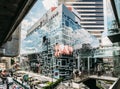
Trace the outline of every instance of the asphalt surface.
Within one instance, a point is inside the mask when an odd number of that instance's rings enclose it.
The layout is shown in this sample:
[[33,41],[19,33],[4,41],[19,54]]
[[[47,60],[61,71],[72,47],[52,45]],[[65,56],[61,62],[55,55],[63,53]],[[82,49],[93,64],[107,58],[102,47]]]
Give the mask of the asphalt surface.
[[[8,89],[23,89],[21,86],[15,83],[14,83],[8,87],[10,88]],[[5,82],[3,85],[2,80],[0,77],[0,89],[7,89],[7,84]]]

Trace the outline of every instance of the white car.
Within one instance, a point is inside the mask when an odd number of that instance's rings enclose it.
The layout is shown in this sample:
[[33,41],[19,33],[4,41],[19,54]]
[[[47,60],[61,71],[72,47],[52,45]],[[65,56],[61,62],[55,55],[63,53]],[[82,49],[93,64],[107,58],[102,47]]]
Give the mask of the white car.
[[0,89],[7,89],[6,84],[2,84],[1,86],[0,84]]
[[4,86],[2,82],[2,79],[0,77],[0,89],[5,89],[3,88]]
[[9,77],[7,77],[7,80],[8,84],[12,85],[14,83],[13,78]]

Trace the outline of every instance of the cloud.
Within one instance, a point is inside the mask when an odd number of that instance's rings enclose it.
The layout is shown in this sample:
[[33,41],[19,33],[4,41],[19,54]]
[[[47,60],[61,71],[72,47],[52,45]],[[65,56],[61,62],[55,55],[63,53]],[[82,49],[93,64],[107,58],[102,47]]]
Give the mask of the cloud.
[[58,0],[43,0],[43,2],[42,2],[46,10],[48,10],[52,7],[57,7],[58,5]]
[[38,19],[35,17],[31,17],[33,16],[29,17],[29,19],[24,19],[22,22],[22,28],[23,30],[27,30],[31,28],[29,27],[33,27],[31,26],[36,22],[37,22]]
[[27,15],[22,22],[22,28],[23,30],[27,30],[31,28],[30,27],[34,24],[36,23],[34,22],[36,22],[42,17],[45,12],[46,14],[46,11],[43,5],[42,0],[38,0],[35,4],[31,9],[29,13]]
[[[21,51],[20,49],[21,53],[24,53],[25,51],[24,47],[25,48],[26,47],[26,43],[24,39],[25,39],[27,33],[27,29],[28,31],[32,26],[33,25],[42,17],[45,12],[46,14],[46,10],[43,5],[42,0],[37,0],[37,1],[31,9],[24,19],[21,23],[21,30],[22,28],[21,33]],[[37,34],[36,32],[35,34]],[[28,42],[30,42],[29,40]]]
[[32,40],[26,40],[28,41],[24,41],[27,43],[32,43]]
[[111,46],[112,44],[112,42],[110,40],[107,36],[107,30],[105,30],[102,34],[102,45],[105,46]]
[[108,32],[106,29],[102,34],[102,39],[101,39],[103,47],[104,46],[111,46],[112,44],[112,43],[108,37],[107,38]]
[[107,36],[103,38],[102,39],[102,45],[105,46],[111,46],[112,44],[112,43]]

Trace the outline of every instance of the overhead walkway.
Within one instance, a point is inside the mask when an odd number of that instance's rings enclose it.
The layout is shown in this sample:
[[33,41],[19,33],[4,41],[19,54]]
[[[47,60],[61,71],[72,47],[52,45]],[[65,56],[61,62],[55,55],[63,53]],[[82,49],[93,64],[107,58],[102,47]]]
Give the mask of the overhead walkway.
[[114,47],[109,47],[103,48],[96,50],[94,54],[94,58],[113,58],[111,57],[120,55],[120,47],[116,47],[118,46]]
[[19,48],[20,36],[21,26],[20,24],[23,19],[27,14],[37,0],[0,0],[0,13],[1,11],[0,16],[0,57],[4,56],[9,57],[14,57],[19,55],[19,52],[20,48],[19,50],[20,46]]
[[[97,86],[96,82],[98,81],[96,80],[101,81],[99,80],[103,81],[103,82],[107,87],[109,85],[109,88],[107,89],[120,89],[120,79],[115,77],[105,76],[89,75],[91,76],[89,76],[85,78],[81,79],[78,81],[77,82],[73,81],[74,85],[73,83],[73,87],[77,87],[76,86],[80,87],[80,86],[82,83],[86,85],[91,89],[99,89]],[[109,81],[107,82],[104,81]],[[108,83],[110,82],[111,84]],[[81,88],[77,88],[80,89],[81,89]],[[106,89],[106,88],[105,87],[105,89]]]
[[0,35],[1,33],[0,38],[0,45],[8,40],[11,35],[15,30],[16,28],[20,23],[25,16],[31,8],[36,1],[37,0],[1,0],[0,3],[0,13],[1,11],[0,16]]
[[114,77],[106,76],[101,76],[94,75],[87,77],[90,78],[100,80],[113,81],[117,81],[118,78]]

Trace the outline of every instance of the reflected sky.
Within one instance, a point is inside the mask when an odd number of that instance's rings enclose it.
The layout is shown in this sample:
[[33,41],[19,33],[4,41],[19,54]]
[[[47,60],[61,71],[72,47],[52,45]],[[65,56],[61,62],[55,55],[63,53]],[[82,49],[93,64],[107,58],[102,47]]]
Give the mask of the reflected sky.
[[120,24],[120,0],[114,0],[115,2],[116,7],[118,16],[119,22]]
[[[37,0],[37,1],[33,7],[25,18],[22,22],[22,29],[21,33],[22,31],[21,41],[22,39],[21,44],[21,53],[25,51],[24,50],[25,45],[23,43],[23,39],[25,39],[26,35],[26,30],[27,30],[37,21],[41,18],[41,15],[42,17],[44,13],[45,14],[48,9],[52,6],[57,6],[57,0]],[[114,18],[114,17],[111,12],[112,10],[110,6],[111,6],[110,3],[111,2],[108,2],[110,0],[107,0],[107,5],[106,4],[107,8],[107,12],[106,10],[107,14],[107,28],[111,28],[112,24],[111,26],[111,22]],[[29,43],[33,42],[32,43],[34,42],[30,40],[33,38],[30,38],[26,41],[24,42],[27,43],[27,41],[29,45],[31,46],[33,45]],[[95,44],[95,43],[91,41],[93,44],[94,46]],[[34,33],[33,36],[34,38],[34,34],[36,36],[36,33]],[[40,40],[39,41],[36,43],[40,43]],[[35,37],[35,39],[39,39],[36,37]],[[41,44],[38,45],[40,46]]]
[[[30,49],[32,53],[41,52],[45,50],[47,49],[44,49],[44,45],[42,45],[43,43],[43,39],[45,36],[50,40],[51,44],[50,44],[51,46],[57,44],[55,43],[59,43],[61,44],[73,46],[73,49],[77,49],[81,48],[82,44],[92,44],[90,45],[94,48],[99,47],[99,42],[95,37],[91,35],[77,23],[76,22],[75,15],[70,11],[63,5],[62,5],[58,7],[54,13],[54,11],[50,13],[47,14],[53,15],[52,14],[54,15],[55,12],[60,13],[54,16],[55,17],[51,19],[46,23],[40,27],[39,28],[39,24],[38,26],[35,30],[29,33],[24,41],[23,40],[24,44],[22,46],[26,52],[30,52]],[[44,16],[48,16],[49,17],[46,13]],[[62,9],[62,10],[60,9],[61,7]]]

